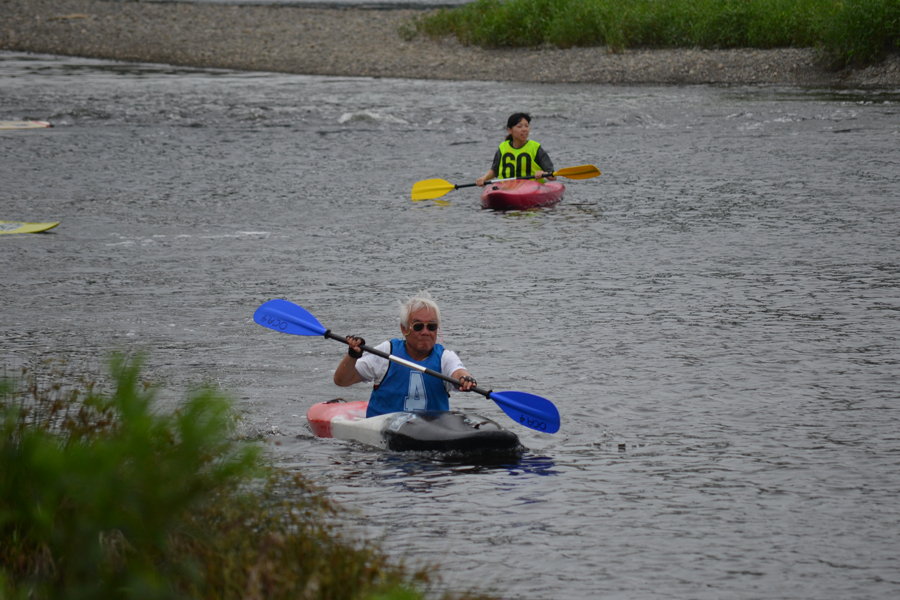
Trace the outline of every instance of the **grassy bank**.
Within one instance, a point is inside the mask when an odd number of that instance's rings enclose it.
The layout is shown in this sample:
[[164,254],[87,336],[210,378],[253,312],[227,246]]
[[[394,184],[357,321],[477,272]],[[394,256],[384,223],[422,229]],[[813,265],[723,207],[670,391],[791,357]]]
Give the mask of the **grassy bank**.
[[333,527],[341,511],[303,478],[282,472],[266,464],[257,442],[239,440],[235,433],[235,418],[225,397],[209,387],[192,393],[175,413],[163,414],[154,408],[155,389],[141,381],[140,362],[119,357],[111,362],[112,392],[103,392],[90,378],[64,387],[59,376],[27,372],[17,379],[0,379],[0,598],[59,599],[102,598],[323,599],[415,600],[435,595],[435,578],[428,569],[411,570],[390,561],[376,545],[340,536]]
[[413,23],[414,30],[436,37],[454,34],[462,43],[492,47],[532,47],[548,44],[562,48],[597,46],[608,46],[614,50],[639,47],[664,48],[692,47],[709,48],[738,48],[819,47],[840,65],[878,61],[887,52],[900,50],[900,0],[478,0],[470,4],[433,13]]

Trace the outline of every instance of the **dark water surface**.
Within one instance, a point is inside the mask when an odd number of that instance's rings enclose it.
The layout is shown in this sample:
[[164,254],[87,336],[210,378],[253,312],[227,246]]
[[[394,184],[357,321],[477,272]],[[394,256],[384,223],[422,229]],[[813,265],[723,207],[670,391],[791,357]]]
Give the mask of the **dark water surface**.
[[[54,122],[50,130],[0,132],[0,220],[62,221],[47,234],[0,236],[0,364],[12,369],[52,357],[96,367],[112,349],[150,350],[148,373],[175,399],[190,385],[210,380],[231,391],[249,426],[266,432],[281,465],[300,469],[357,512],[348,525],[377,537],[397,556],[440,563],[448,587],[489,589],[509,598],[756,599],[891,599],[900,596],[900,367],[900,93],[761,87],[624,87],[356,79],[204,71],[0,53],[0,120],[35,118]],[[337,389],[330,377],[345,348],[323,339],[280,335],[251,323],[254,309],[265,300],[281,296],[304,306],[335,332],[361,334],[374,344],[397,333],[396,301],[427,287],[444,307],[444,343],[458,352],[484,388],[533,392],[555,401],[563,417],[562,431],[553,437],[520,428],[483,397],[454,395],[453,405],[494,418],[517,432],[529,450],[517,461],[482,464],[389,454],[311,437],[303,415],[311,404],[339,396],[365,400],[367,388]],[[451,192],[446,205],[408,200],[413,182],[434,177],[468,183],[487,169],[509,112],[533,111],[532,136],[544,144],[559,167],[595,163],[602,177],[569,183],[565,200],[555,209],[507,214],[480,210],[472,188]]]

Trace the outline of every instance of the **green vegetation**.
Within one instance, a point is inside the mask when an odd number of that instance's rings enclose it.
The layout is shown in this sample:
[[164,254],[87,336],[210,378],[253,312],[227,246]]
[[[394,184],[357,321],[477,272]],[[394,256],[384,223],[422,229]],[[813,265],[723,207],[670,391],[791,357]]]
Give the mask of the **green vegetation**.
[[478,0],[473,3],[423,16],[402,29],[400,34],[409,36],[419,31],[435,38],[453,34],[463,43],[492,47],[535,47],[546,44],[563,48],[578,46],[608,46],[614,51],[637,47],[764,48],[789,47],[818,47],[839,64],[867,63],[879,60],[888,52],[900,50],[900,0]]
[[140,380],[141,361],[118,357],[111,360],[112,393],[98,391],[99,385],[83,378],[74,386],[62,386],[59,373],[39,376],[29,370],[18,380],[0,379],[0,598],[58,599],[249,598],[419,600],[436,584],[425,569],[410,571],[401,564],[392,564],[373,543],[345,539],[333,529],[341,511],[302,477],[282,472],[264,463],[258,443],[236,439],[233,414],[226,399],[211,387],[197,390],[172,414],[162,414],[152,409],[156,390]]

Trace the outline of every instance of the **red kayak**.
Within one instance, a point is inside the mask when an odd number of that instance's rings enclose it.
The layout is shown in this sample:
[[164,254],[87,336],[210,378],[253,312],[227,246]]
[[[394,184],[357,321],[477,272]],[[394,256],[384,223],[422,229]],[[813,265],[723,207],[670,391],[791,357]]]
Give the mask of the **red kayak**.
[[556,204],[562,199],[566,187],[558,182],[549,182],[542,184],[534,180],[510,180],[491,183],[484,186],[481,196],[481,208],[499,210],[524,210]]

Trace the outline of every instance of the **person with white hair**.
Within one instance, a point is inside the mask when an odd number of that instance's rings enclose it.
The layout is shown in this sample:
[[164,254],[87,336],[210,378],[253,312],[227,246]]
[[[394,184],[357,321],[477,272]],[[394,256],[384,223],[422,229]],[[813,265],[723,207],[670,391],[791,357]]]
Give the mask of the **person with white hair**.
[[440,310],[427,291],[423,291],[400,305],[400,328],[402,336],[379,344],[376,349],[449,376],[461,382],[457,386],[398,363],[370,353],[365,353],[359,348],[366,343],[361,337],[347,336],[348,350],[335,371],[334,381],[338,386],[347,387],[362,382],[374,382],[374,387],[368,404],[367,417],[401,411],[449,411],[449,392],[455,389],[466,393],[478,384],[466,369],[456,353],[436,343],[441,320]]

